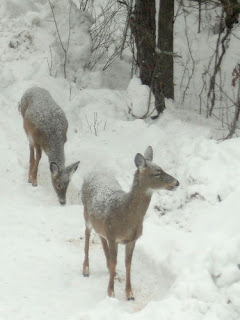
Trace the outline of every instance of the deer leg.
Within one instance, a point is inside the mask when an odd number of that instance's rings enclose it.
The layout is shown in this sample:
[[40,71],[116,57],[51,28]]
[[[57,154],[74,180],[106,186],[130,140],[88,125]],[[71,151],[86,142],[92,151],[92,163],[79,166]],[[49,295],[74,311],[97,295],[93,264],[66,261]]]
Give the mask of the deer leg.
[[108,288],[108,296],[110,297],[114,297],[114,281],[117,259],[118,245],[115,241],[111,240],[109,242],[108,240],[109,250],[109,275],[110,273]]
[[42,154],[42,150],[41,150],[40,146],[35,146],[36,150],[36,158],[34,166],[32,172],[32,184],[33,186],[37,186],[37,174],[39,162],[41,158]]
[[83,265],[83,274],[85,277],[89,277],[89,242],[91,233],[91,229],[89,229],[86,225],[85,234],[85,259]]
[[102,244],[102,245],[106,259],[107,268],[109,269],[109,249],[108,244],[105,238],[104,238],[100,236],[100,237]]
[[132,291],[131,282],[131,267],[132,257],[135,245],[135,241],[133,242],[127,243],[125,249],[125,257],[126,275],[126,287],[125,292],[126,290],[126,296],[127,300],[134,300],[134,296]]
[[29,143],[30,150],[30,154],[29,167],[28,182],[31,183],[32,183],[32,171],[34,167],[35,163],[34,148],[34,146],[30,144]]

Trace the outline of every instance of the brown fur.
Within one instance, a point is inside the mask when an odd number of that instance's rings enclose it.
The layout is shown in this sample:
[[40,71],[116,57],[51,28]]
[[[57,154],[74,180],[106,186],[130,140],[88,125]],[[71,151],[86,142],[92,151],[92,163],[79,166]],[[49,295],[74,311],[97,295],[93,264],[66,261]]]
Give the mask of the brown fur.
[[110,275],[108,287],[108,296],[114,296],[114,278],[117,261],[118,243],[126,245],[126,254],[125,258],[126,274],[126,296],[128,300],[134,299],[131,284],[131,276],[130,278],[132,256],[136,241],[142,235],[143,220],[151,200],[152,191],[159,189],[172,189],[179,185],[179,182],[165,172],[159,167],[151,162],[153,153],[152,148],[148,147],[143,157],[140,153],[135,156],[135,163],[138,169],[135,174],[133,184],[130,192],[126,193],[122,190],[116,179],[106,174],[94,174],[83,183],[82,192],[82,199],[84,207],[84,216],[86,224],[85,239],[85,258],[83,266],[83,276],[89,276],[89,240],[92,227],[100,236]]

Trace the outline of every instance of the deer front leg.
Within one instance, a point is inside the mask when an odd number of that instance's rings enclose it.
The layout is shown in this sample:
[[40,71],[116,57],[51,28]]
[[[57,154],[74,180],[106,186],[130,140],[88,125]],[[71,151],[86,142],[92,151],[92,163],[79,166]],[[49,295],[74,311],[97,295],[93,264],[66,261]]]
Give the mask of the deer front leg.
[[131,267],[132,257],[135,245],[135,241],[133,242],[127,243],[125,249],[125,257],[126,275],[126,287],[125,292],[126,290],[126,296],[127,300],[133,300],[135,299],[132,291],[131,282]]
[[91,231],[86,225],[85,234],[85,259],[83,265],[83,276],[88,277],[89,277],[89,243],[91,232]]
[[107,268],[109,269],[109,249],[108,244],[105,238],[104,238],[100,236],[100,237],[102,244],[102,245],[106,259]]
[[35,149],[36,147],[36,158],[34,166],[32,170],[32,184],[33,186],[37,186],[37,175],[39,162],[41,158],[42,154],[42,150],[41,150],[40,146],[36,146]]
[[31,183],[32,183],[32,171],[34,167],[35,163],[34,148],[34,146],[30,144],[29,143],[30,150],[30,154],[29,167],[28,182]]
[[108,292],[108,296],[110,297],[114,297],[114,282],[115,272],[116,268],[117,260],[118,244],[114,241],[113,240],[109,240],[108,242],[109,248],[109,277]]

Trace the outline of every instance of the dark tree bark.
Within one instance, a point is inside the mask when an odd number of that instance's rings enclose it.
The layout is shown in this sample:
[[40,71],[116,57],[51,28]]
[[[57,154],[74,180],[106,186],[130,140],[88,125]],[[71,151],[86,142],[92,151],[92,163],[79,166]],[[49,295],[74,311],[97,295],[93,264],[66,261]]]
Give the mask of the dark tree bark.
[[149,86],[152,90],[155,97],[156,103],[156,109],[159,110],[159,114],[165,107],[164,100],[161,96],[161,91],[157,92],[156,87],[154,83],[156,64],[157,55],[156,54],[156,35],[155,31],[156,27],[155,20],[155,0],[136,0],[135,5],[134,11],[130,23],[133,34],[135,39],[137,50],[137,62],[140,72],[140,76],[142,83]]
[[[137,63],[139,67],[142,83],[148,85],[151,89],[155,97],[155,105],[158,115],[165,109],[165,97],[170,98],[174,98],[173,77],[173,55],[171,54],[173,50],[173,26],[174,4],[174,0],[161,0],[161,6],[159,16],[159,36],[156,46],[156,24],[155,22],[156,8],[155,0],[136,0],[134,9],[130,24],[135,39],[137,50]],[[156,50],[158,46],[160,50]]]
[[224,10],[226,15],[225,18],[225,23],[228,30],[230,30],[233,28],[234,24],[238,23],[239,16],[240,12],[240,5],[238,1],[239,0],[220,0],[220,2]]
[[162,88],[164,97],[174,99],[174,82],[173,75],[174,77],[173,58],[173,30],[174,8],[174,0],[161,0],[161,6],[159,11],[158,42],[158,47],[162,53],[160,53],[158,69],[160,74],[159,73],[159,78],[162,82]]

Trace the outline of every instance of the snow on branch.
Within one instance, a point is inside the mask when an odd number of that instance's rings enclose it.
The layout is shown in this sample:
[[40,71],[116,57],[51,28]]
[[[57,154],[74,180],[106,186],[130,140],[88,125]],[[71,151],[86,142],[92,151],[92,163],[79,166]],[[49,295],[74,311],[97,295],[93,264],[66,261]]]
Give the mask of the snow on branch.
[[175,58],[182,58],[182,56],[176,53],[162,50],[158,48],[156,48],[155,51],[157,54],[161,54],[169,56],[173,56]]

